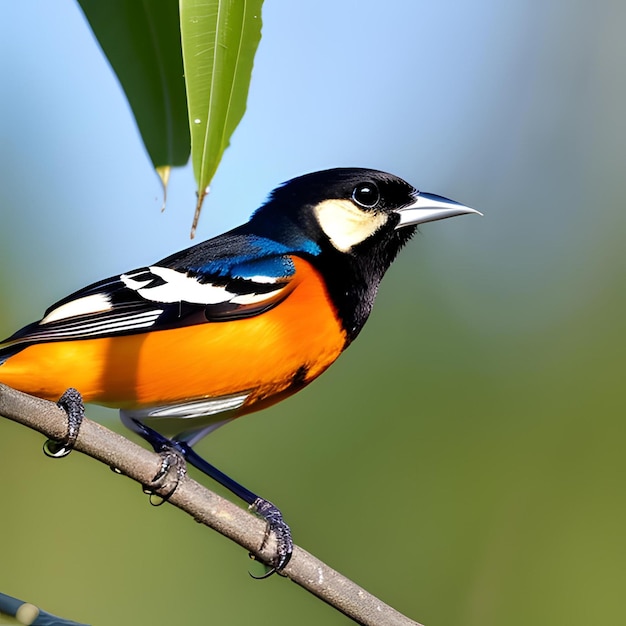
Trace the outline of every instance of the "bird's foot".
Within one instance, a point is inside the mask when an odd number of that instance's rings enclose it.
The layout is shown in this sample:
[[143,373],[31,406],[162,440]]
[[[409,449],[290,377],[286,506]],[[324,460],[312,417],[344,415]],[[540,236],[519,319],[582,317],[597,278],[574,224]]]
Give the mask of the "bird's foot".
[[148,484],[144,485],[144,492],[150,495],[150,501],[154,506],[158,506],[169,499],[175,491],[179,483],[186,473],[186,462],[183,454],[173,446],[164,446],[159,454],[161,461],[160,467],[155,475]]
[[49,439],[44,443],[43,450],[46,455],[52,458],[61,458],[67,456],[72,450],[76,442],[85,411],[81,394],[75,388],[68,388],[57,402],[57,405],[65,411],[67,415],[68,428],[65,437],[60,440],[55,440]]
[[262,576],[254,578],[266,578],[275,573],[280,573],[286,566],[291,558],[294,546],[290,528],[284,520],[282,514],[278,508],[270,502],[262,498],[257,498],[249,508],[261,517],[266,520],[267,524],[265,534],[260,549],[262,550],[266,545],[272,532],[276,536],[277,547],[276,554],[270,570]]

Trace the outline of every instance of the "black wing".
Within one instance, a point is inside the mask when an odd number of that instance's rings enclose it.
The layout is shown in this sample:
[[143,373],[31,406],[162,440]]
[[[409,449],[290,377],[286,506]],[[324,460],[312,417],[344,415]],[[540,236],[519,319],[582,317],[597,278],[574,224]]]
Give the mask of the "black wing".
[[[244,247],[241,241],[230,241],[230,245],[210,246],[213,240],[193,247],[152,266],[142,268],[98,282],[72,294],[50,307],[41,320],[26,326],[0,344],[0,363],[29,345],[44,342],[80,340],[156,331],[187,325],[230,320],[257,315],[273,307],[288,295],[295,271],[291,257],[282,250],[269,250],[260,239],[247,237],[249,246]],[[216,240],[230,239],[223,235]]]

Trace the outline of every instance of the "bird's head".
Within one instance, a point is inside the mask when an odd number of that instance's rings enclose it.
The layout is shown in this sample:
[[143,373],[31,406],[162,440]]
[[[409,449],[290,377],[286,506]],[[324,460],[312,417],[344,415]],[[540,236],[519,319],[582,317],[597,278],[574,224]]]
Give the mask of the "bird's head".
[[380,281],[402,247],[415,232],[419,224],[478,211],[443,197],[420,192],[401,178],[377,170],[354,168],[341,168],[312,173],[290,180],[272,192],[266,204],[257,210],[245,228],[256,235],[271,239],[297,254],[307,257],[323,275],[330,295],[343,322],[350,341],[358,334],[371,310]]
[[401,247],[414,233],[419,224],[464,214],[478,212],[466,206],[433,194],[421,193],[401,178],[381,171],[361,168],[338,168],[308,174],[292,179],[273,191],[267,203],[254,214],[253,221],[262,221],[266,229],[270,228],[273,232],[267,234],[279,240],[297,234],[306,236],[323,250],[330,249],[349,255],[382,255],[387,265],[392,262]]

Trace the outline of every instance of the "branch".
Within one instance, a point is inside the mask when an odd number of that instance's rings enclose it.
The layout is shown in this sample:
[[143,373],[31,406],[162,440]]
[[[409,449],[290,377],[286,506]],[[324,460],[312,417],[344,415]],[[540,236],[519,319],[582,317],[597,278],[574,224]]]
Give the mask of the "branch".
[[[282,574],[360,624],[376,626],[421,626],[378,599],[298,546],[295,546],[292,557]],[[266,526],[264,521],[214,493],[185,475],[167,501],[192,516],[195,520],[208,526],[237,543],[263,562],[269,562],[274,554],[275,542],[272,538],[261,552],[260,550]],[[161,463],[160,456],[86,418],[81,426],[75,449],[114,468],[118,471],[143,485],[150,483]],[[54,403],[19,392],[0,383],[0,415],[29,427],[52,439],[62,439],[68,430],[66,413]]]
[[[4,614],[15,618],[15,624],[27,624],[30,626],[87,626],[70,620],[64,619],[46,612],[32,604],[23,601],[8,595],[0,593],[0,620]],[[14,623],[12,619],[10,623]]]

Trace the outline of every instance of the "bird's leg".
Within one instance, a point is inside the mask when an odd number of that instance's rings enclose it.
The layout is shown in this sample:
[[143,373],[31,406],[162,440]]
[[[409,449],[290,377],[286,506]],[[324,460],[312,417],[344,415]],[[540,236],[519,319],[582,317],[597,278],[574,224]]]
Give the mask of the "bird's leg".
[[186,442],[178,442],[177,444],[188,462],[197,469],[215,480],[249,505],[249,509],[257,514],[267,522],[266,531],[260,549],[264,548],[272,532],[274,533],[277,543],[277,548],[271,570],[260,578],[265,578],[276,572],[280,572],[288,563],[293,553],[293,542],[290,528],[284,520],[282,514],[278,508],[270,502],[258,496],[222,472],[199,455]]
[[[291,557],[293,549],[293,542],[290,528],[285,522],[279,509],[268,501],[258,496],[231,478],[197,454],[188,443],[182,441],[170,440],[137,420],[132,419],[133,425],[137,433],[149,442],[162,456],[168,452],[180,455],[193,466],[223,486],[248,504],[250,510],[256,513],[267,522],[266,532],[260,550],[265,546],[271,533],[275,534],[277,545],[277,551],[272,568],[263,578],[280,571],[286,566]],[[164,462],[157,477],[168,471]]]
[[43,448],[45,454],[50,457],[55,458],[61,458],[67,456],[74,447],[84,416],[85,410],[81,394],[75,388],[68,388],[58,400],[57,405],[65,411],[68,423],[67,432],[64,438],[58,441],[50,439],[45,442]]

